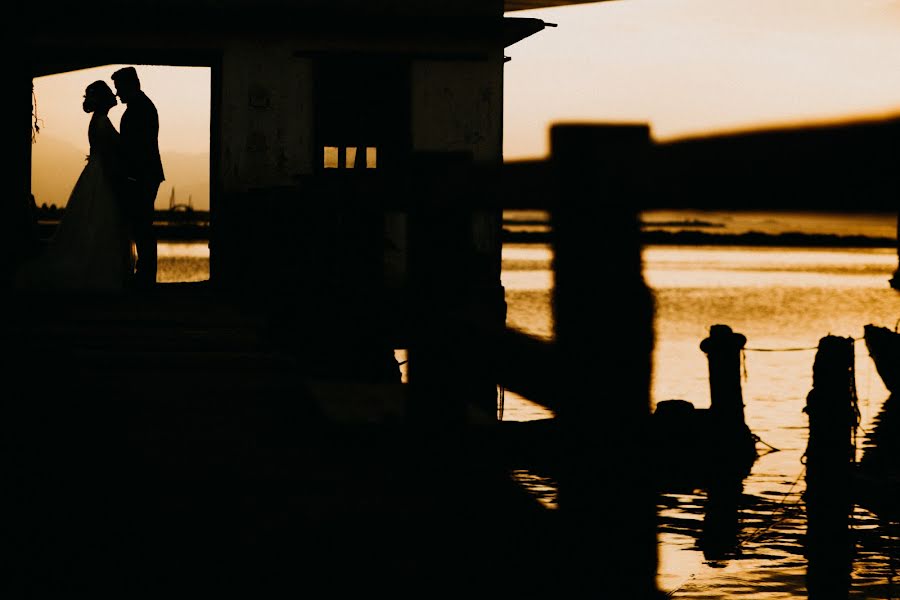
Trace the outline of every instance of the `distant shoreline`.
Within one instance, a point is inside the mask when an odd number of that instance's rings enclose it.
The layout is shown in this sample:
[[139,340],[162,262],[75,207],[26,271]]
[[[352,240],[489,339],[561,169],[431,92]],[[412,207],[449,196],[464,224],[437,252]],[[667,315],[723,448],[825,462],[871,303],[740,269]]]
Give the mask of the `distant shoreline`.
[[[660,231],[640,231],[640,240],[642,245],[691,245],[787,247],[877,248],[897,249],[897,238],[872,237],[860,235],[815,234],[792,232],[776,234],[768,234],[755,231],[737,234],[715,233],[703,231],[680,231],[676,232]],[[548,232],[516,232],[504,229],[503,234],[503,243],[550,243],[552,234]]]
[[[209,218],[191,221],[191,215],[173,219],[171,214],[157,211],[157,219],[153,226],[158,240],[164,242],[174,242],[209,241]],[[37,228],[39,239],[47,240],[55,232],[59,219],[47,219],[37,221]]]
[[[770,234],[753,231],[737,234],[703,231],[677,231],[641,230],[640,235],[641,245],[671,245],[694,246],[702,245],[725,246],[796,247],[871,248],[898,249],[897,238],[856,235],[817,234],[794,232]],[[209,241],[209,222],[190,223],[156,222],[155,227],[159,241]],[[552,242],[552,231],[513,231],[504,228],[502,234],[503,243],[546,244]],[[55,229],[57,223],[44,221],[39,224],[40,237],[45,240]]]

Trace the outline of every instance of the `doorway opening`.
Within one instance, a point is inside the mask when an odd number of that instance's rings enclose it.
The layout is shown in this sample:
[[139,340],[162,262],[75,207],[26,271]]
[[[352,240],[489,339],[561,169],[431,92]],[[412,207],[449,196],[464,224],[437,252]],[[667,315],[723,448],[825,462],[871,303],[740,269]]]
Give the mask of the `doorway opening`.
[[[210,141],[212,68],[207,66],[137,65],[136,67],[142,89],[155,104],[159,117],[159,146],[165,177],[158,191],[155,203],[155,225],[158,242],[158,283],[198,282],[209,280],[210,170]],[[82,110],[84,89],[95,80],[104,80],[112,87],[111,74],[126,64],[108,64],[99,66],[51,74],[33,78],[33,109],[34,125],[31,162],[31,190],[36,211],[38,236],[43,240],[49,239],[64,214],[69,195],[83,168],[90,148],[87,133],[90,116]],[[109,118],[117,130],[125,107],[121,103],[109,110]]]

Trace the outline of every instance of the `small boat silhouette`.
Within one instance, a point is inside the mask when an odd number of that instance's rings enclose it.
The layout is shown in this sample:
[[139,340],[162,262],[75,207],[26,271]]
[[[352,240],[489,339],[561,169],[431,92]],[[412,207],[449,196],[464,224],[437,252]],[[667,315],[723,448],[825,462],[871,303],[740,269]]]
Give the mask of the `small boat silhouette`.
[[894,395],[900,388],[900,334],[885,327],[867,323],[864,328],[864,339],[868,350],[878,373],[888,390]]

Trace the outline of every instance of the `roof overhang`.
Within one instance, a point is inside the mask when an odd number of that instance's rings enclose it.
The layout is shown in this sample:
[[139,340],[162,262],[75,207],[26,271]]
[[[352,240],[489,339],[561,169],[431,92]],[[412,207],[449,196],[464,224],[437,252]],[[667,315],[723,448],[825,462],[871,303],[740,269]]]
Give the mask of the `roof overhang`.
[[543,20],[530,18],[505,18],[503,21],[504,25],[503,30],[503,46],[507,47],[532,35],[541,31],[548,26],[554,27],[557,25],[544,22]]
[[611,0],[504,0],[504,12],[546,8],[582,4],[593,4]]
[[[535,18],[503,17],[459,18],[418,17],[414,18],[328,19],[310,19],[298,24],[270,25],[269,29],[253,28],[257,35],[272,37],[280,34],[296,41],[297,54],[326,54],[340,52],[355,52],[417,56],[486,56],[554,25]],[[187,30],[177,27],[151,29],[135,26],[132,32],[120,32],[111,27],[103,31],[61,30],[36,30],[28,42],[30,48],[27,56],[32,78],[100,65],[121,63],[187,65],[208,64],[216,55],[230,35],[247,35],[241,28],[236,32],[220,31],[215,33]]]

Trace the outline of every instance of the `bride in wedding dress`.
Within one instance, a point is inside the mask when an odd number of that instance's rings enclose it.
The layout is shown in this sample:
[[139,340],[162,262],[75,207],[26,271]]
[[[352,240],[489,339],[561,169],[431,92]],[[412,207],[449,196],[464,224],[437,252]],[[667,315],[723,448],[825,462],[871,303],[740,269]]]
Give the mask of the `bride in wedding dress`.
[[92,114],[88,129],[90,152],[85,166],[71,192],[61,221],[43,253],[25,262],[17,272],[15,287],[24,290],[43,290],[105,292],[123,291],[129,283],[133,272],[134,252],[126,220],[118,199],[118,152],[119,134],[108,117],[109,110],[117,104],[116,96],[104,81],[98,80],[86,87],[83,105],[84,111]]

